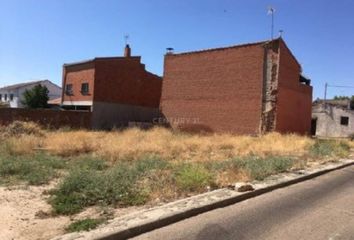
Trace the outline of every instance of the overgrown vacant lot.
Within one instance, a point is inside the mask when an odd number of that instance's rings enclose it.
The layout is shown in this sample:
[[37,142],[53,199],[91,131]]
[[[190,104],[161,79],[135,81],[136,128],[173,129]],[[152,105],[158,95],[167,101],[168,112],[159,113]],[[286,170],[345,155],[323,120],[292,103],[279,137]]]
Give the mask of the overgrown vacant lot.
[[[100,132],[64,129],[53,131],[43,129],[32,123],[15,122],[11,126],[0,128],[0,185],[9,186],[22,184],[31,185],[45,185],[55,182],[52,188],[45,192],[51,211],[44,213],[52,216],[77,214],[92,206],[115,208],[148,204],[152,205],[230,185],[238,181],[261,180],[270,175],[295,169],[302,169],[309,165],[332,161],[349,156],[351,142],[343,140],[316,140],[306,137],[294,135],[282,135],[274,133],[259,137],[235,136],[226,134],[204,135],[193,135],[169,130],[164,128],[156,128],[149,130],[130,129],[122,131]],[[67,231],[84,230],[103,222],[107,215],[99,219],[84,219],[67,227]]]

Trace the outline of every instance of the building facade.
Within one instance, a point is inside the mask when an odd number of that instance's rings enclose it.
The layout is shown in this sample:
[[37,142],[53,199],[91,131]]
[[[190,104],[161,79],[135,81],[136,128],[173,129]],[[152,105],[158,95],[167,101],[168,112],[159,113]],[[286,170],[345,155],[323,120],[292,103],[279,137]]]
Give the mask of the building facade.
[[6,103],[9,107],[14,108],[22,108],[24,107],[22,103],[23,99],[23,95],[26,90],[31,90],[34,86],[39,85],[46,86],[49,91],[48,95],[50,100],[55,99],[60,97],[62,93],[62,91],[61,87],[60,87],[48,80],[38,80],[40,81],[35,81],[17,84],[0,88],[0,100],[2,103]]
[[160,108],[165,122],[174,128],[215,132],[228,132],[238,134],[247,134],[256,135],[272,131],[277,131],[283,133],[293,133],[306,134],[310,133],[311,125],[312,88],[310,84],[310,80],[303,76],[301,66],[286,45],[282,38],[274,40],[228,47],[176,54],[172,53],[165,54],[164,65],[164,76]]
[[128,44],[125,48],[124,57],[114,57],[96,58],[91,60],[69,64],[64,64],[63,71],[63,80],[62,107],[68,109],[85,110],[92,111],[92,124],[94,128],[108,128],[126,126],[133,122],[151,122],[154,118],[158,117],[159,109],[158,109],[161,93],[162,78],[147,71],[144,64],[141,64],[141,56],[131,56],[131,50]]
[[312,112],[312,135],[319,137],[348,137],[354,133],[354,110],[350,106],[350,99],[346,100],[327,100],[325,101],[321,100],[317,100],[313,103]]

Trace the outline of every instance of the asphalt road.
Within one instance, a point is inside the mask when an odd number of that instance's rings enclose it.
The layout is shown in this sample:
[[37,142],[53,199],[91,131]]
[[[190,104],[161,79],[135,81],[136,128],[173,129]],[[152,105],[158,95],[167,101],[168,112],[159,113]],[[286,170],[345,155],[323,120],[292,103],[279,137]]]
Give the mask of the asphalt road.
[[191,240],[216,240],[220,239],[227,240],[300,240],[354,240],[354,166],[346,168],[329,173],[316,178],[281,189],[223,208],[214,210],[144,234],[132,239],[136,240],[172,240],[176,239]]

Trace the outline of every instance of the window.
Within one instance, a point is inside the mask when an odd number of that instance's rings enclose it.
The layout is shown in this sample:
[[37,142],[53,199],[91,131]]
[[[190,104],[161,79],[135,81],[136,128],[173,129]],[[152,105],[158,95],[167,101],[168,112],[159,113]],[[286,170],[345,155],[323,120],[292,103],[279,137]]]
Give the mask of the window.
[[340,124],[346,126],[348,126],[349,122],[349,117],[341,116],[340,120]]
[[7,94],[4,94],[4,101],[7,101]]
[[73,93],[73,85],[71,84],[66,84],[65,89],[66,96],[67,95],[72,95]]
[[13,101],[14,97],[14,94],[10,94],[10,101]]
[[82,83],[81,88],[81,93],[84,94],[88,94],[89,90],[89,84],[87,83]]
[[2,99],[2,94],[0,94],[0,102]]

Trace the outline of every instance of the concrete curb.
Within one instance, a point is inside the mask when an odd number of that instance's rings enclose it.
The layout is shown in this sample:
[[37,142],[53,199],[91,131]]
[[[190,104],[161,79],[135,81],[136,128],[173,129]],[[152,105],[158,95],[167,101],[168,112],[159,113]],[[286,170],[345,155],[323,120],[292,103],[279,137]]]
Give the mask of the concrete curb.
[[95,230],[89,232],[73,233],[54,238],[52,240],[79,240],[86,239],[115,240],[128,239],[147,232],[197,215],[205,212],[237,203],[260,195],[271,191],[314,178],[323,174],[350,166],[354,164],[354,159],[343,159],[338,162],[340,163],[323,165],[318,169],[293,173],[281,174],[266,182],[251,182],[256,190],[250,192],[240,193],[234,190],[226,189],[221,189],[180,200],[161,206],[141,211],[121,217],[117,219],[113,219],[110,223]]

